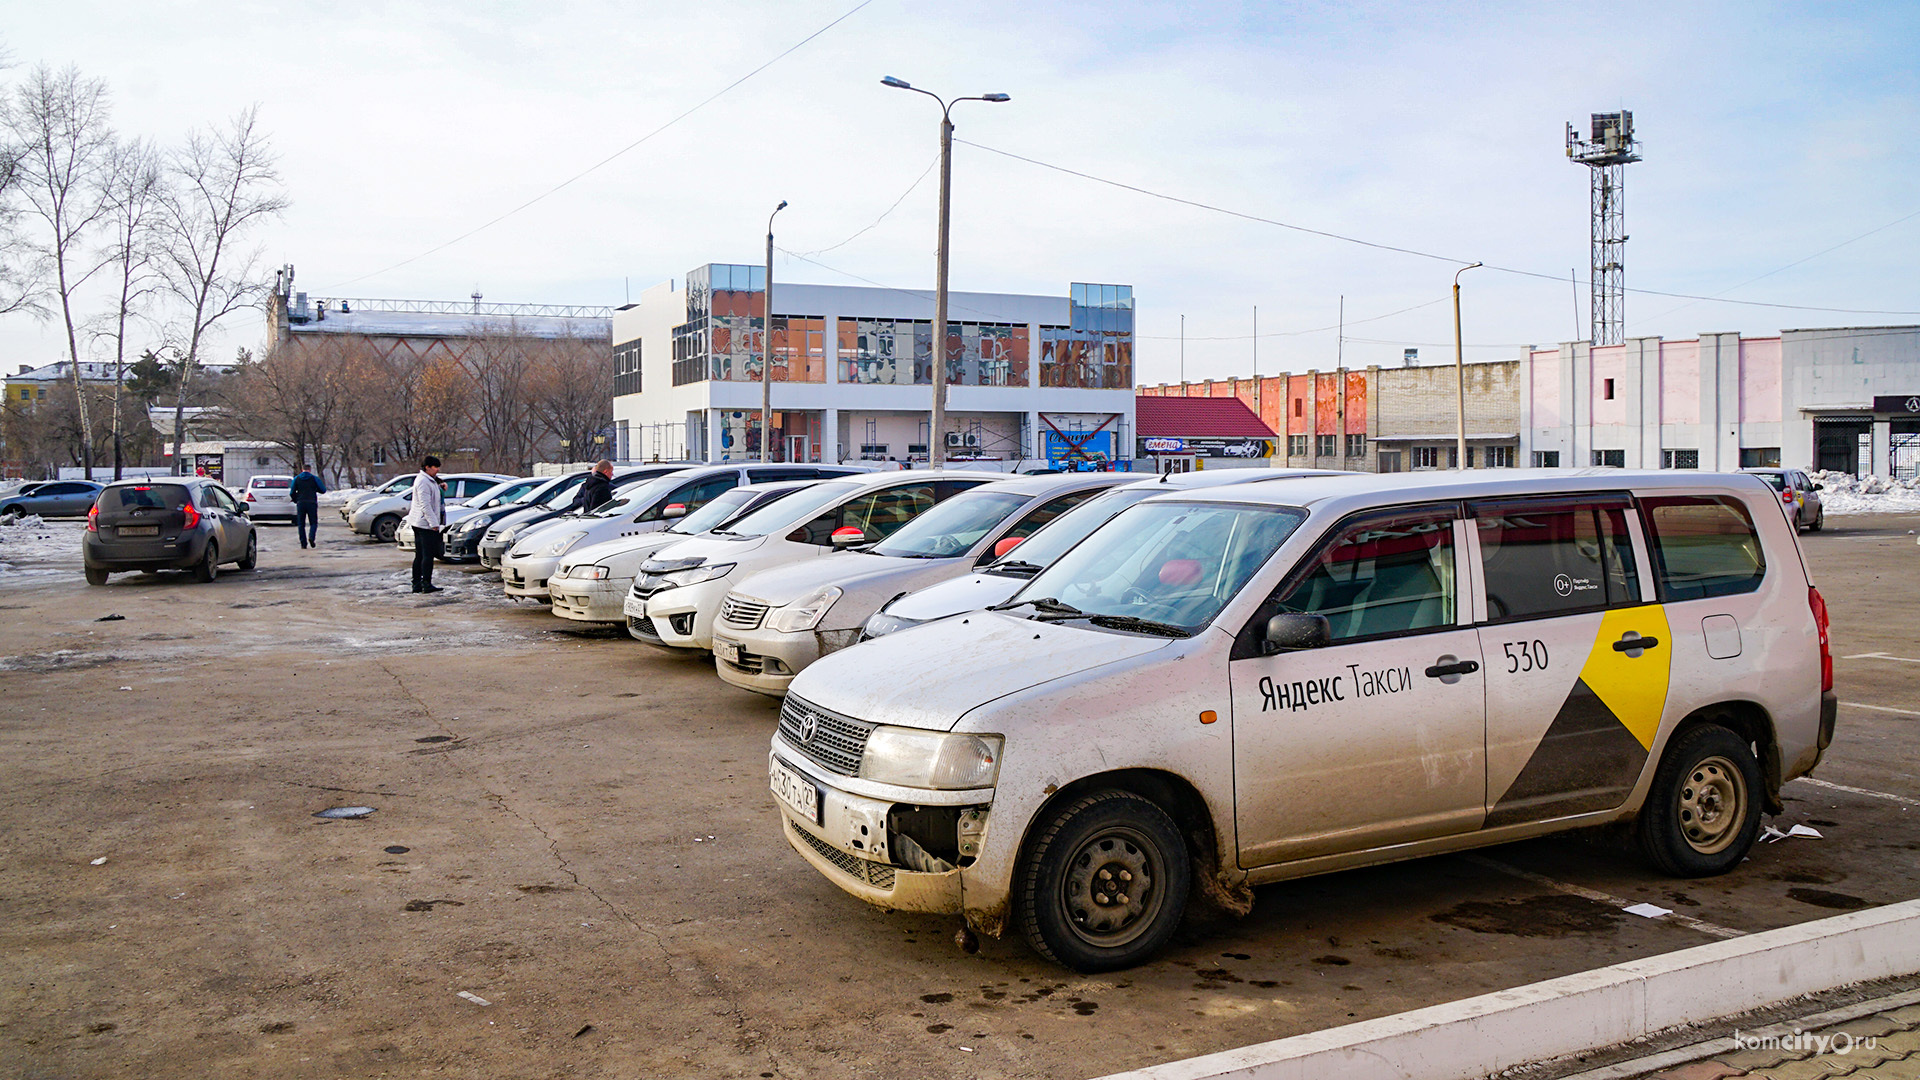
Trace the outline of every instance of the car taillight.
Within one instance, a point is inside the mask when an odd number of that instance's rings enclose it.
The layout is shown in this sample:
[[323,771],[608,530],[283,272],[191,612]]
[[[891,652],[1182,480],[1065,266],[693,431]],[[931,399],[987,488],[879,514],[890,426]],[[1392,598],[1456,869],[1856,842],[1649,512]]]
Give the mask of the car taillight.
[[98,508],[96,504],[88,511],[86,531],[98,532],[97,523]]
[[196,508],[189,501],[183,504],[184,518],[183,528],[192,529],[196,527],[200,519],[200,515]]
[[249,490],[245,495],[245,501],[250,502],[255,502],[255,495]]
[[1815,618],[1819,643],[1821,667],[1821,689],[1823,693],[1831,691],[1834,685],[1833,662],[1830,647],[1829,625],[1830,621],[1827,606],[1817,588],[1810,586],[1809,595],[1810,607]]
[[1784,503],[1792,503],[1794,500],[1794,492],[1790,489],[1782,491],[1782,498]]

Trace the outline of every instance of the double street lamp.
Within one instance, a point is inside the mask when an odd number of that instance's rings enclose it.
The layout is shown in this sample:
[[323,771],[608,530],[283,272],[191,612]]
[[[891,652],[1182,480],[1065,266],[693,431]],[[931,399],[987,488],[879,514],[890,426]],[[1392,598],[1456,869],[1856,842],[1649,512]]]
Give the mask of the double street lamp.
[[951,108],[962,101],[1007,102],[1011,97],[1003,92],[954,99],[950,102],[931,92],[913,86],[893,76],[885,76],[881,81],[884,86],[912,91],[932,98],[943,108],[940,135],[941,152],[937,250],[935,311],[933,333],[933,394],[928,448],[929,466],[940,469],[945,463],[944,429],[946,408],[948,303],[951,157],[953,126],[950,116]]
[[789,204],[783,199],[770,215],[766,241],[766,257],[764,281],[764,311],[762,345],[762,403],[760,413],[760,447],[759,460],[764,463],[769,461],[770,431],[770,379],[774,330],[773,297],[773,261],[774,249],[773,218]]
[[1482,262],[1475,262],[1456,271],[1453,287],[1453,300],[1455,328],[1457,416],[1458,423],[1455,468],[1468,468],[1466,429],[1463,352],[1460,309],[1460,275],[1466,271],[1483,266]]

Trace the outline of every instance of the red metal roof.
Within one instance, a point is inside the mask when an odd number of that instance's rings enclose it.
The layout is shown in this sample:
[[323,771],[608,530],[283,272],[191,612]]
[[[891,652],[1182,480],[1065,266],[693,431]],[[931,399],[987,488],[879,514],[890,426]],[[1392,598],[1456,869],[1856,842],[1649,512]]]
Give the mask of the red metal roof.
[[1276,433],[1237,397],[1219,398],[1136,395],[1136,426],[1139,437],[1206,438],[1277,438]]

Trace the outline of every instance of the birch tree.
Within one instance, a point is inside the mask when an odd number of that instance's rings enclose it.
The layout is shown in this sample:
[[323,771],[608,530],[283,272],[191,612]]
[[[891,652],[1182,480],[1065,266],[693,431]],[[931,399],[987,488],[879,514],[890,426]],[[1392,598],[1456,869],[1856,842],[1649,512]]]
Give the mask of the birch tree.
[[164,205],[161,157],[146,140],[135,139],[116,144],[104,176],[102,194],[107,210],[104,221],[107,237],[100,260],[115,289],[112,308],[99,320],[96,336],[111,343],[114,361],[112,448],[115,480],[122,478],[123,438],[122,399],[127,370],[127,327],[160,284],[156,265],[159,218]]
[[250,231],[281,213],[288,205],[267,137],[259,130],[257,106],[240,112],[225,128],[190,133],[185,144],[169,156],[159,229],[162,242],[158,268],[164,287],[180,310],[173,453],[176,472],[181,468],[185,405],[208,333],[224,318],[255,303],[264,288],[254,272],[259,253],[241,247]]
[[77,291],[100,266],[87,258],[86,243],[107,212],[102,179],[111,157],[114,139],[108,124],[108,93],[105,81],[82,76],[74,65],[56,72],[39,64],[16,89],[0,118],[18,154],[13,169],[27,216],[36,222],[38,258],[55,298],[64,329],[76,396],[85,477],[92,479],[93,428],[83,381],[74,299]]

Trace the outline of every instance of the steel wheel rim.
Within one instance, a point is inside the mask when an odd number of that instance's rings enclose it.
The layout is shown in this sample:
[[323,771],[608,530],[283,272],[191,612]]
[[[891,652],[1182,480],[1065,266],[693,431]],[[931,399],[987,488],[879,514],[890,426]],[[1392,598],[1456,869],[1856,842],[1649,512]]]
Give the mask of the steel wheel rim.
[[1723,756],[1715,755],[1701,760],[1691,768],[1681,784],[1677,809],[1677,822],[1683,838],[1692,849],[1703,855],[1717,854],[1730,846],[1738,835],[1745,820],[1748,797],[1744,775],[1732,761]]
[[1118,826],[1100,831],[1077,848],[1066,863],[1057,900],[1066,924],[1079,939],[1098,948],[1121,947],[1137,939],[1153,924],[1166,899],[1159,885],[1165,873],[1161,857],[1153,843],[1137,829]]

